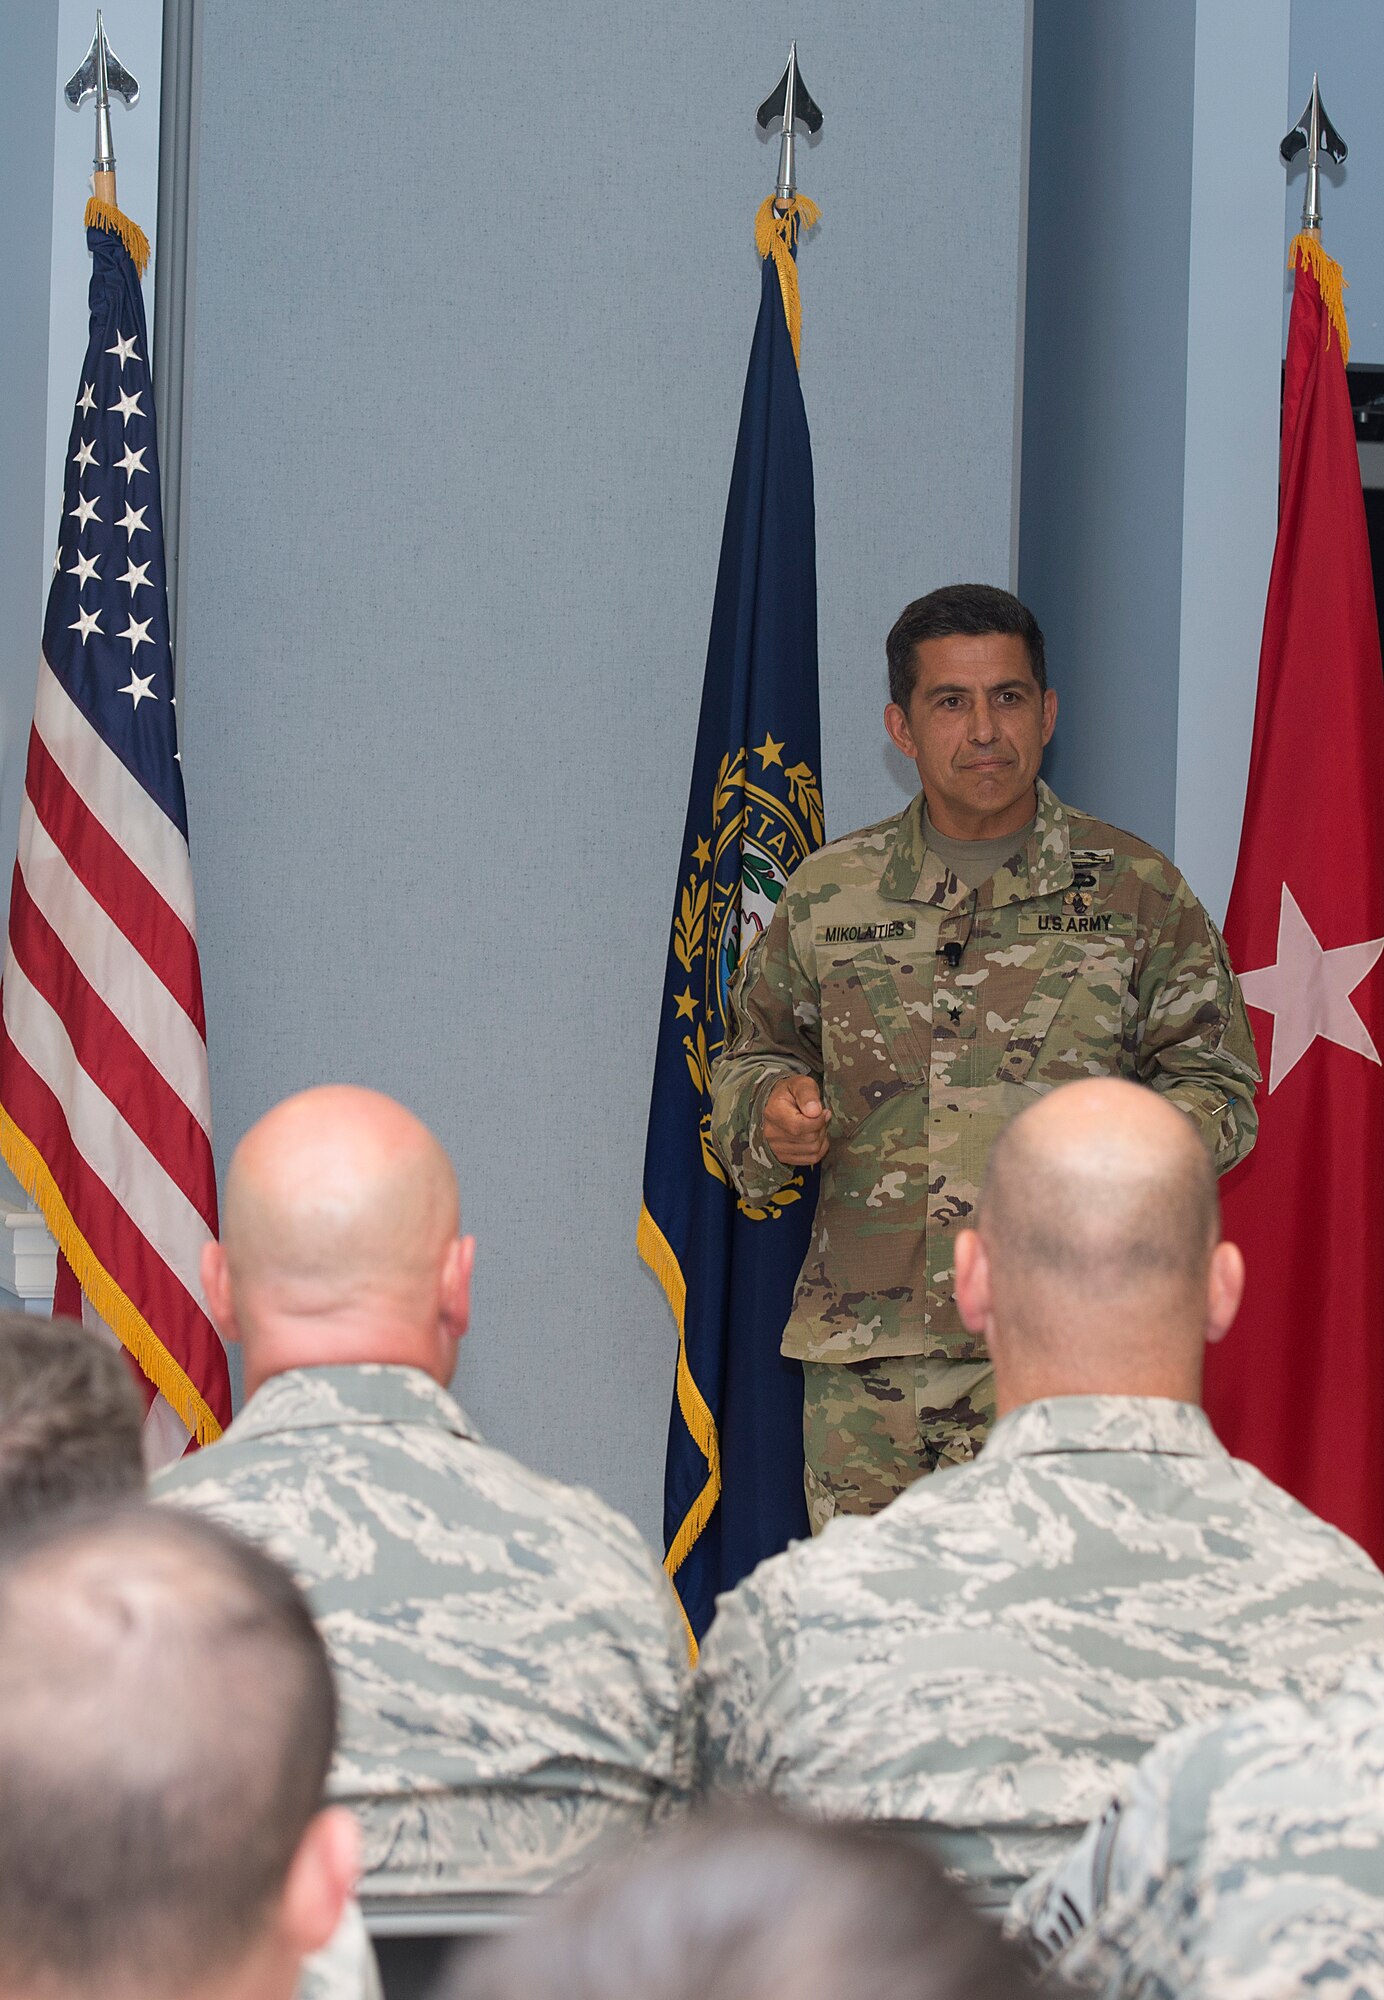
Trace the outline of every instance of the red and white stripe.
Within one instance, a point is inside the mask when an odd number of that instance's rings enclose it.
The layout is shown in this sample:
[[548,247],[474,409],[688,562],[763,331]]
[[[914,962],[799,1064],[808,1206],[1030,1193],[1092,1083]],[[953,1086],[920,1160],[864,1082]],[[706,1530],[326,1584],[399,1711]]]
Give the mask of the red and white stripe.
[[[204,1015],[188,849],[181,833],[101,738],[41,657],[0,1000],[0,1072],[4,1110],[41,1158],[89,1251],[221,1424],[230,1421],[224,1353],[207,1313],[199,1276],[200,1254],[217,1221]],[[156,1396],[150,1417],[168,1455],[179,1456],[188,1435],[173,1409]]]

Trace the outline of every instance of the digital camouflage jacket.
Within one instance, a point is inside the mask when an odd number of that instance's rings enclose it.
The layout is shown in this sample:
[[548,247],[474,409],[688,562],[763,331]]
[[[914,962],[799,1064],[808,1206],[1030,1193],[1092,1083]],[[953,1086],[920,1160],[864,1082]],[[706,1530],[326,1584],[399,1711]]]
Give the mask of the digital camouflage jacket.
[[837,1516],[820,1535],[764,1562],[721,1599],[702,1647],[694,1686],[700,1783],[706,1793],[768,1791],[790,1809],[825,1818],[867,1819],[919,1834],[986,1907],[1001,1910],[1021,1884],[1072,1848],[1151,1746],[1170,1731],[1270,1693],[1320,1694],[1358,1653],[1384,1645],[1384,1578],[1361,1549],[1222,1447],[1198,1407],[1162,1398],[1064,1396],[1028,1404],[1002,1418],[975,1462],[934,1472],[873,1518]]
[[336,1673],[341,1715],[331,1797],[355,1810],[364,1834],[364,1898],[546,1891],[624,1846],[685,1801],[689,1777],[683,1731],[687,1652],[679,1611],[665,1575],[630,1523],[590,1492],[557,1484],[483,1443],[459,1406],[420,1369],[375,1364],[288,1370],[260,1386],[220,1441],[158,1476],[155,1498],[211,1517],[267,1547],[293,1570],[309,1597]]
[[1355,1661],[1337,1691],[1318,1703],[1284,1696],[1173,1735],[1148,1754],[1119,1799],[1052,1873],[1029,1885],[1019,1911],[1063,1975],[1114,2000],[1290,2000],[1384,1994],[1384,1656],[1375,1653]]
[[978,890],[968,890],[924,844],[921,793],[902,814],[818,849],[789,877],[768,930],[740,966],[731,994],[727,1041],[713,1073],[712,1139],[742,1198],[762,1203],[794,1178],[763,1140],[763,1103],[776,1081],[799,1072],[820,1079],[831,1122],[813,1236],[782,1343],[785,1355],[824,1362],[916,1354],[954,1359],[980,1357],[984,1346],[962,1326],[952,1293],[953,1237],[971,1219],[989,1150],[1000,1129],[1040,1092],[1089,1075],[1121,1075],[1163,1091],[1197,1123],[1222,1173],[1249,1152],[1255,1138],[1258,1067],[1242,998],[1218,931],[1170,861],[1137,838],[1065,806],[1039,781],[1037,817],[1027,843]]

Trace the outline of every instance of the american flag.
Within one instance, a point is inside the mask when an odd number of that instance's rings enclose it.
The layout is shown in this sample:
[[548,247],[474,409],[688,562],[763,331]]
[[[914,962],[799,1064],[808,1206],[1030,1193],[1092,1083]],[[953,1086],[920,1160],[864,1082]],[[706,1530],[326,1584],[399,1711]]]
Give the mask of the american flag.
[[206,1312],[198,1270],[201,1248],[217,1224],[204,1013],[175,709],[149,351],[139,278],[126,243],[108,227],[91,227],[90,336],[67,454],[62,517],[44,628],[0,997],[0,1153],[37,1203],[59,1247],[60,1303],[64,1260],[80,1284],[89,1319],[99,1318],[130,1354],[146,1384],[148,1456],[157,1462],[218,1436],[231,1415],[226,1355]]

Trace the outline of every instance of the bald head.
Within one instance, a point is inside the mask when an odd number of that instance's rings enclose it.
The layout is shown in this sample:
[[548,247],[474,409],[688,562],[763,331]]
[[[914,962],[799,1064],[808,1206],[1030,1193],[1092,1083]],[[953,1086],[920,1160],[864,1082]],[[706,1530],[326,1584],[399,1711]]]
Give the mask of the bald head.
[[452,1166],[437,1140],[413,1114],[383,1094],[351,1086],[325,1086],[290,1097],[248,1132],[233,1156],[225,1194],[221,1244],[208,1246],[204,1280],[213,1314],[224,1332],[245,1342],[248,1386],[288,1367],[379,1361],[421,1366],[445,1382],[450,1377],[456,1339],[465,1328],[471,1244],[458,1238],[458,1193]]
[[1041,1395],[1080,1393],[1173,1395],[1194,1401],[1199,1394],[1202,1344],[1227,1329],[1239,1300],[1239,1252],[1219,1243],[1219,1210],[1213,1162],[1193,1124],[1173,1104],[1150,1089],[1107,1077],[1065,1086],[1039,1099],[1004,1130],[991,1153],[975,1232],[957,1252],[957,1295],[969,1324],[985,1327],[1006,1408]]

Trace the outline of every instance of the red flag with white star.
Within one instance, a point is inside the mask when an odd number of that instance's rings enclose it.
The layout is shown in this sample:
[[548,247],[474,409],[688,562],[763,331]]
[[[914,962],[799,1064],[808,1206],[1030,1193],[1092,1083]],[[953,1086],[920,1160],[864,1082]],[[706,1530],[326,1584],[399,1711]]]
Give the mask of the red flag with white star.
[[1257,1149],[1223,1184],[1226,1235],[1245,1252],[1249,1277],[1241,1316],[1223,1344],[1208,1355],[1207,1407],[1225,1443],[1384,1560],[1384,965],[1384,687],[1367,530],[1345,364],[1347,348],[1339,268],[1312,238],[1299,237],[1285,379],[1278,534],[1266,606],[1252,752],[1240,851],[1225,933],[1249,1006],[1262,1066]]

